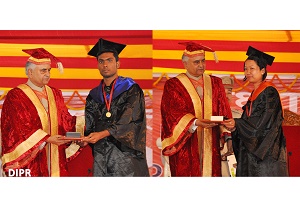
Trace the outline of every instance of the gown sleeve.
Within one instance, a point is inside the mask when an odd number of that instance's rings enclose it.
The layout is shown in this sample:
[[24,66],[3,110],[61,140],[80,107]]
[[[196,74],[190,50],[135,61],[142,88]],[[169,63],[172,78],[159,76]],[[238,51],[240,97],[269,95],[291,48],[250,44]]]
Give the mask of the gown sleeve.
[[192,101],[187,91],[179,81],[178,79],[172,78],[167,81],[164,86],[164,89],[161,101],[161,115],[162,121],[161,132],[161,136],[163,147],[163,151],[162,151],[164,155],[172,155],[178,152],[186,143],[190,139],[193,134],[188,131],[190,127],[196,119],[195,115],[194,108]]
[[[107,130],[110,132],[110,135],[127,147],[141,151],[144,148],[146,140],[146,121],[145,104],[144,95],[142,89],[135,83],[130,89],[126,91],[123,95],[121,94],[116,104],[119,106],[118,112],[117,116],[114,122],[108,126]],[[111,107],[114,108],[118,108],[118,107]]]

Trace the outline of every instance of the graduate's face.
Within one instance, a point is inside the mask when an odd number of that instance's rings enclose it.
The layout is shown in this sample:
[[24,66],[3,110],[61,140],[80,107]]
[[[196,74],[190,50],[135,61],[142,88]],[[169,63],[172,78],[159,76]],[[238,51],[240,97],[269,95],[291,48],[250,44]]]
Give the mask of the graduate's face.
[[113,76],[117,75],[117,70],[120,66],[120,62],[119,61],[117,62],[112,52],[107,52],[100,54],[98,57],[98,68],[100,72],[100,73],[103,77],[104,78],[109,78]]
[[51,66],[50,64],[45,64],[41,65],[37,65],[33,68],[28,69],[28,77],[33,84],[39,87],[43,87],[43,86],[48,84],[50,80],[50,76]]
[[245,62],[244,73],[246,77],[249,82],[255,84],[260,84],[262,81],[263,74],[265,73],[265,69],[264,68],[260,70],[259,66],[257,64],[254,60],[246,60]]
[[183,62],[186,70],[187,70],[187,72],[193,76],[197,77],[202,76],[205,71],[206,67],[205,56],[203,55],[197,55],[199,56],[191,57],[186,61]]

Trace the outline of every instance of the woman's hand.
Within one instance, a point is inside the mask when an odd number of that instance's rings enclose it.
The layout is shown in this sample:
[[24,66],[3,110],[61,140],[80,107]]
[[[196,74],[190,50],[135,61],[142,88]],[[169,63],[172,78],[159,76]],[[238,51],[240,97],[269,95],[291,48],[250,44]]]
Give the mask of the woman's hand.
[[235,130],[235,125],[236,127],[235,122],[235,121],[232,117],[231,119],[224,120],[222,123],[222,125],[224,125],[227,130],[231,131],[231,132]]

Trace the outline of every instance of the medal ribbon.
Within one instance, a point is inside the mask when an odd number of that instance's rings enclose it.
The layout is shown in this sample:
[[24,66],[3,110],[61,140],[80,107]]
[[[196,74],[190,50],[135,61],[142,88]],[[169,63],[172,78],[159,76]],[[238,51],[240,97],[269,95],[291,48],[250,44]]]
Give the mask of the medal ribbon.
[[107,95],[104,89],[104,83],[103,81],[102,88],[102,89],[104,97],[105,102],[107,109],[108,113],[110,110],[110,108],[113,95],[114,88],[117,80],[117,78],[116,78],[112,86],[110,93],[109,102],[107,99],[106,95]]

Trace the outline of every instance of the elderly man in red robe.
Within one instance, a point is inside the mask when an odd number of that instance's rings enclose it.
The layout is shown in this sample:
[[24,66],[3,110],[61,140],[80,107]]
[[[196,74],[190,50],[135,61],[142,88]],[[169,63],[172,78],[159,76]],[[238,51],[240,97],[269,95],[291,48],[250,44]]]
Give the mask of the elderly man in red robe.
[[161,134],[162,144],[162,154],[169,157],[169,163],[171,176],[221,176],[220,140],[227,141],[231,133],[214,121],[210,121],[211,116],[222,116],[229,119],[232,116],[230,108],[221,79],[215,76],[205,74],[206,63],[205,60],[205,51],[215,52],[210,48],[195,42],[182,42],[186,47],[182,57],[182,61],[187,73],[182,73],[177,76],[166,81],[161,102],[162,130]]
[[79,153],[80,147],[74,143],[68,145],[71,140],[66,140],[64,136],[66,132],[78,130],[83,134],[84,116],[73,116],[69,113],[64,101],[61,91],[47,85],[50,79],[51,60],[56,61],[60,71],[64,70],[61,64],[57,58],[43,48],[37,48],[35,49],[27,49],[22,51],[31,55],[28,60],[25,67],[28,80],[26,83],[19,85],[8,92],[3,105],[1,117],[2,147],[2,158],[3,170],[7,176],[67,176],[67,161],[73,158]]

